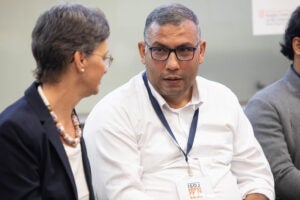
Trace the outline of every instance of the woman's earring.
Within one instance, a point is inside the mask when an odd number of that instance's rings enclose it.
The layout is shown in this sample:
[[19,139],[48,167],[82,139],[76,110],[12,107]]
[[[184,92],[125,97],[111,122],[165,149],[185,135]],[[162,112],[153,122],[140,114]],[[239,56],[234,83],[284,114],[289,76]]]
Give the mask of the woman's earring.
[[85,69],[83,68],[82,67],[80,71],[82,72],[85,72]]

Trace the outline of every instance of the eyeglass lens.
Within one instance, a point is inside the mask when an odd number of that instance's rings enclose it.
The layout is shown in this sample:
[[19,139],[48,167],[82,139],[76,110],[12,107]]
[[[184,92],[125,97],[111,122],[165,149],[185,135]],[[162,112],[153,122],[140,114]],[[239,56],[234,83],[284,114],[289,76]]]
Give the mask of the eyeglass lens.
[[149,50],[150,48],[152,58],[156,60],[160,60],[163,61],[168,59],[169,56],[173,51],[176,55],[177,59],[183,61],[192,60],[194,56],[194,53],[196,49],[195,47],[179,47],[175,49],[170,49],[163,47],[150,47]]
[[112,65],[113,57],[110,55],[109,55],[103,59],[106,66],[109,67],[110,67],[111,63]]

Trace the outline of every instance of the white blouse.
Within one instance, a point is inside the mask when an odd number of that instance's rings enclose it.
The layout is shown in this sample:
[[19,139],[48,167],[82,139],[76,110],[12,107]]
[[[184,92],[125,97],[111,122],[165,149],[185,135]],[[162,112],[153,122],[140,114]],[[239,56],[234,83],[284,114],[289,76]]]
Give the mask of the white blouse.
[[87,185],[84,171],[83,166],[82,155],[81,151],[81,147],[80,142],[75,148],[73,147],[67,146],[69,145],[64,144],[64,147],[68,157],[71,167],[75,181],[77,189],[78,195],[78,199],[81,200],[89,200],[89,191]]

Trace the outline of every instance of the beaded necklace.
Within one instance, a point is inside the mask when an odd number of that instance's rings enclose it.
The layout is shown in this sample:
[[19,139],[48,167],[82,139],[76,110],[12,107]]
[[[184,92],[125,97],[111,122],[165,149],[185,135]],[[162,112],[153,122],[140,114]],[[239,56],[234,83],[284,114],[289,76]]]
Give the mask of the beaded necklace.
[[43,92],[43,91],[40,85],[39,85],[37,89],[43,101],[47,107],[54,122],[61,137],[65,143],[66,144],[72,147],[76,147],[80,140],[82,133],[82,129],[81,131],[79,120],[74,111],[72,112],[71,116],[73,125],[75,129],[75,138],[73,138],[66,133],[64,128],[63,126],[58,120],[57,116],[52,109],[51,106]]

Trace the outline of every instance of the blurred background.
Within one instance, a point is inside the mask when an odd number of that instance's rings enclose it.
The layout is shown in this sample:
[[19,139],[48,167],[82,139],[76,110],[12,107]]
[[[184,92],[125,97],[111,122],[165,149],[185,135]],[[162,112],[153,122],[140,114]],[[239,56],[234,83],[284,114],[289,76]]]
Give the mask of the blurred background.
[[[288,60],[280,54],[280,44],[283,34],[254,36],[252,28],[252,5],[250,0],[228,0],[224,1],[214,0],[177,0],[173,1],[159,0],[144,1],[136,0],[81,0],[79,1],[63,1],[67,2],[79,2],[91,7],[98,7],[105,13],[111,28],[111,35],[109,39],[110,51],[114,57],[114,62],[102,81],[100,87],[100,94],[83,99],[76,108],[78,113],[83,115],[88,114],[96,103],[106,94],[127,81],[134,75],[144,69],[138,54],[137,43],[143,39],[143,30],[146,17],[157,5],[168,2],[176,2],[181,3],[192,9],[198,15],[202,31],[202,39],[208,41],[204,63],[200,67],[199,74],[203,77],[226,84],[237,96],[243,106],[251,96],[261,88],[280,78],[290,64]],[[36,66],[31,51],[31,32],[39,15],[45,10],[58,3],[64,2],[57,0],[0,0],[0,55],[1,61],[0,66],[1,70],[0,75],[0,113],[7,106],[19,98],[34,79],[32,72]]]

